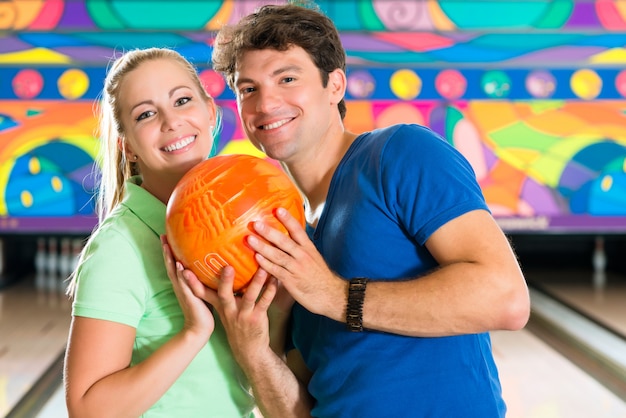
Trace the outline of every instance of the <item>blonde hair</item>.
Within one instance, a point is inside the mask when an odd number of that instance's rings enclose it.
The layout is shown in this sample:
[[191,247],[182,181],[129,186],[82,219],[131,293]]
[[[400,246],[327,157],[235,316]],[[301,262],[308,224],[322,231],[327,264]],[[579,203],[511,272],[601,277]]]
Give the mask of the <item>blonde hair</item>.
[[[100,99],[95,102],[95,111],[99,121],[96,136],[100,141],[100,146],[98,158],[99,167],[95,173],[97,189],[96,194],[96,211],[100,225],[125,197],[125,183],[127,179],[134,175],[140,174],[137,165],[133,162],[128,160],[124,151],[124,128],[121,122],[121,111],[119,103],[120,87],[126,75],[147,61],[159,59],[170,59],[181,64],[187,71],[201,95],[207,100],[212,100],[211,96],[207,93],[198,75],[197,69],[186,59],[176,51],[166,48],[132,49],[116,59],[108,69]],[[210,156],[214,155],[217,145],[217,139],[221,125],[221,109],[215,105],[216,115],[215,126],[213,130],[213,145]],[[65,293],[72,298],[76,289],[76,270],[74,270],[68,279],[69,284]],[[85,251],[84,248],[79,257],[79,265],[84,262]],[[122,147],[117,143],[120,138],[122,142]]]
[[[98,190],[96,200],[96,212],[101,223],[123,199],[125,192],[124,182],[130,177],[139,173],[136,164],[128,160],[124,151],[124,128],[121,122],[121,112],[119,102],[120,86],[125,76],[146,61],[158,59],[170,59],[179,63],[188,71],[189,75],[204,98],[208,100],[212,99],[203,86],[198,75],[196,68],[186,59],[176,51],[166,48],[148,48],[128,51],[114,61],[108,71],[105,80],[100,102],[96,102],[99,125],[96,137],[100,138],[100,148],[99,157],[100,173],[98,177]],[[213,132],[215,149],[221,121],[221,110],[216,106],[217,119],[215,128]],[[122,142],[121,148],[118,144],[120,137]]]

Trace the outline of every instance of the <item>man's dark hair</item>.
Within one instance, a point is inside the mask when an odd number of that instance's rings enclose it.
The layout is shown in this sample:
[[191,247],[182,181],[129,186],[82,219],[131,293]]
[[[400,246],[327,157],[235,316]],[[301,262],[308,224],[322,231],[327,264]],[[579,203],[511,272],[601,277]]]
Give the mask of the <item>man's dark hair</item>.
[[[285,51],[294,46],[300,47],[307,52],[320,72],[323,87],[327,86],[329,79],[329,73],[337,69],[346,70],[346,55],[337,30],[333,22],[314,4],[308,6],[291,4],[283,5],[266,5],[244,18],[237,24],[223,27],[218,33],[215,40],[212,58],[213,69],[224,75],[231,89],[235,92],[234,77],[237,61],[247,51],[270,49]],[[343,98],[338,105],[341,118],[345,118],[346,108]]]

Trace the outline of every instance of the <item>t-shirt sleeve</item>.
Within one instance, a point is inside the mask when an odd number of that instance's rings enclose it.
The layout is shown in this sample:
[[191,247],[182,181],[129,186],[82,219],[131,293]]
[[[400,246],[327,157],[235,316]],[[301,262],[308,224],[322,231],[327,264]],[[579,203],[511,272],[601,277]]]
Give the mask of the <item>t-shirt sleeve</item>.
[[433,232],[449,221],[467,212],[478,209],[489,210],[486,204],[472,167],[464,156],[444,139],[427,128],[415,125],[404,125],[387,141],[382,158],[382,181],[385,186],[386,198],[405,228],[419,244],[423,245]]
[[106,320],[122,323],[136,328],[145,310],[147,294],[146,286],[141,279],[144,274],[137,248],[129,242],[123,234],[112,228],[100,229],[87,245],[83,258],[77,269],[77,285],[75,299],[73,305],[73,315]]

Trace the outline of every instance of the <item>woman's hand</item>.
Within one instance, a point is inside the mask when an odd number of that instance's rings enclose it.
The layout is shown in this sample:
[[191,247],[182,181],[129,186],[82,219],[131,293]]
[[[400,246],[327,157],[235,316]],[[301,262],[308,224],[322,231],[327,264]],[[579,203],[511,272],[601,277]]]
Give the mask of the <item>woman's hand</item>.
[[172,283],[173,288],[184,315],[185,320],[184,329],[208,341],[215,327],[214,315],[206,304],[204,300],[195,295],[189,286],[184,276],[184,269],[181,263],[175,260],[168,244],[166,236],[161,236],[161,241],[163,249],[164,259],[168,275]]

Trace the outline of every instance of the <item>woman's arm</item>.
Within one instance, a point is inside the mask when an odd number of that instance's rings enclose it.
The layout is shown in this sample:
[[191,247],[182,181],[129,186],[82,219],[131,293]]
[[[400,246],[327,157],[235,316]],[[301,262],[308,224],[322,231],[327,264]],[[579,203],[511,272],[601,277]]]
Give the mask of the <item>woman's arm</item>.
[[[149,358],[130,368],[131,357],[136,335],[135,328],[115,322],[83,317],[74,317],[71,325],[65,363],[64,375],[66,394],[66,401],[70,417],[86,418],[91,417],[137,417],[151,407],[171,386],[187,367],[197,354],[206,344],[214,329],[214,322],[212,314],[204,302],[195,296],[183,281],[172,280],[173,287],[185,317],[185,323],[182,330],[155,351]],[[169,270],[175,269],[172,260],[166,257],[166,265]]]

